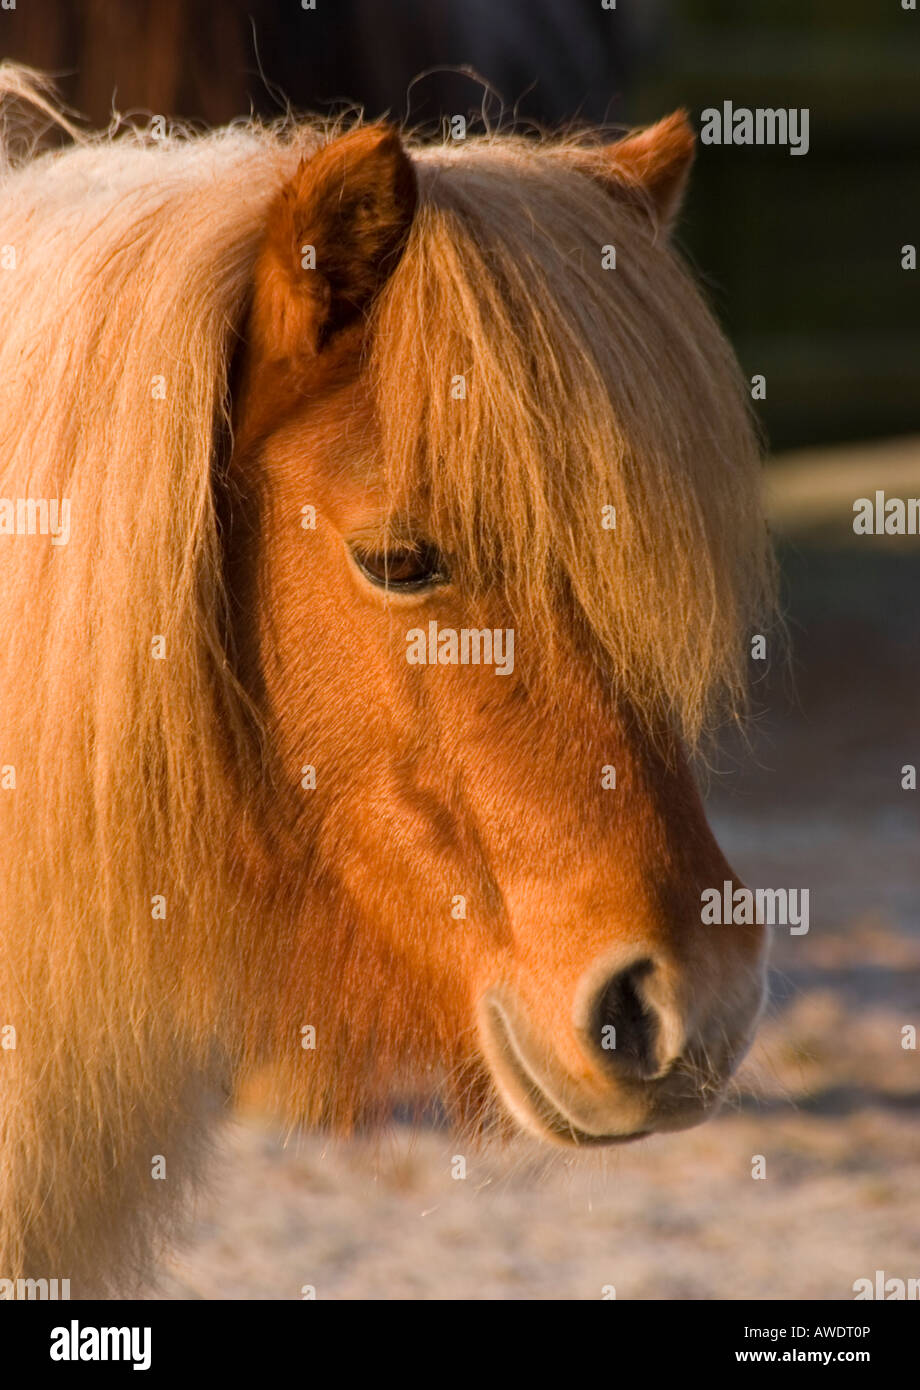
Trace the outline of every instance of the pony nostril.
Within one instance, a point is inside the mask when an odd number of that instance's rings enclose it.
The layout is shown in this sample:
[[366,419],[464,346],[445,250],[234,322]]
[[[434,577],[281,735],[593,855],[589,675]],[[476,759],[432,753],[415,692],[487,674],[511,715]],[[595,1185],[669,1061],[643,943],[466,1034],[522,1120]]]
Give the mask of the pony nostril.
[[659,1071],[655,1055],[659,1031],[659,1023],[655,1010],[646,1003],[643,991],[643,981],[654,969],[652,961],[644,958],[616,974],[605,986],[598,998],[594,1013],[593,1041],[601,1056],[613,1070],[638,1079],[654,1076]]

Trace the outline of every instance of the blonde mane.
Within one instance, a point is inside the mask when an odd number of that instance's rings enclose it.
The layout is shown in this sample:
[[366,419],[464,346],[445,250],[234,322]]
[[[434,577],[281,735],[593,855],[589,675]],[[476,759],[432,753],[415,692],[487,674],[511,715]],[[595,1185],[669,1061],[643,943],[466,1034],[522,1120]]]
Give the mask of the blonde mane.
[[[227,768],[246,775],[242,713],[221,646],[221,555],[212,492],[215,437],[227,409],[227,363],[269,202],[299,156],[277,138],[240,127],[193,139],[87,138],[5,170],[0,188],[0,245],[13,248],[15,267],[0,272],[1,334],[0,498],[70,499],[72,537],[61,547],[40,536],[4,536],[0,545],[0,609],[2,613],[0,765],[14,768],[15,788],[0,795],[4,847],[0,939],[0,1023],[17,1027],[16,1050],[0,1053],[0,1151],[19,1160],[0,1165],[0,1271],[42,1267],[65,1233],[83,1268],[105,1285],[125,1271],[99,1267],[99,1229],[124,1220],[145,1188],[165,1208],[177,1174],[151,1183],[150,1156],[168,1146],[177,1155],[203,1101],[214,1038],[228,1003],[219,993],[212,946],[223,935],[234,894],[215,855],[235,804]],[[67,1172],[99,1185],[98,1210],[83,1232],[73,1230]],[[131,1076],[131,1113],[113,1111],[114,1069]],[[188,1059],[189,1094],[176,1098],[169,1085],[183,1056]],[[142,1231],[131,1261],[140,1271],[151,1257]],[[165,897],[166,921],[151,919],[154,895]],[[18,97],[29,85],[15,70],[7,84]],[[23,1229],[31,1230],[31,1248],[16,1248]],[[159,635],[166,659],[152,656]]]
[[[267,129],[248,122],[203,135],[72,136],[66,147],[21,157],[37,111],[50,121],[54,109],[27,73],[0,68],[0,95],[32,103],[33,117],[7,124],[0,178],[0,248],[12,248],[13,265],[0,270],[0,498],[70,499],[72,539],[58,548],[39,535],[0,537],[0,763],[16,780],[1,792],[0,1027],[16,1027],[16,1046],[0,1054],[0,1277],[26,1268],[103,1288],[148,1265],[176,1179],[150,1183],[150,1156],[168,1149],[195,1169],[192,1129],[255,1043],[236,1029],[253,1002],[233,997],[234,961],[258,954],[258,931],[219,852],[259,773],[258,752],[225,649],[221,541],[214,496],[215,440],[228,426],[228,366],[270,200],[324,133],[320,124]],[[759,503],[759,456],[736,363],[692,282],[637,208],[618,204],[570,164],[567,150],[500,135],[459,150],[419,147],[421,205],[405,254],[375,310],[371,373],[380,404],[384,460],[394,494],[425,494],[435,524],[480,583],[498,577],[554,648],[559,593],[573,600],[613,680],[641,709],[671,718],[692,741],[720,706],[737,707],[744,693],[748,631],[770,600],[771,568]],[[145,1206],[131,1251],[99,1240]],[[74,1172],[87,1195],[79,1229],[70,1204]],[[46,1267],[66,1237],[76,1268]],[[600,270],[601,246],[617,245],[617,270]],[[469,386],[462,410],[448,389],[458,373]],[[601,528],[602,507],[616,507],[616,530]],[[166,919],[152,918],[152,900],[163,897]]]

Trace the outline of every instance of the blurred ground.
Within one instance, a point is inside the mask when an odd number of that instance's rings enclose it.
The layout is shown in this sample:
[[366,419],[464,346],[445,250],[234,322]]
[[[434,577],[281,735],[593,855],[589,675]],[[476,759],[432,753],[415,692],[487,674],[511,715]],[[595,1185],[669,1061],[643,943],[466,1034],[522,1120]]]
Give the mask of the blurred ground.
[[[795,700],[775,678],[763,691],[770,714],[759,723],[753,753],[728,748],[708,782],[712,824],[735,870],[748,884],[810,888],[810,932],[797,938],[774,928],[771,1009],[734,1096],[718,1118],[697,1131],[649,1140],[612,1154],[552,1158],[530,1142],[469,1156],[466,1180],[450,1176],[456,1141],[442,1131],[396,1129],[379,1139],[339,1145],[306,1135],[284,1147],[271,1124],[255,1114],[243,1117],[227,1133],[220,1169],[190,1247],[163,1268],[161,1297],[298,1299],[305,1284],[320,1298],[596,1299],[612,1284],[619,1298],[853,1298],[853,1282],[882,1268],[888,1277],[920,1277],[920,1052],[902,1049],[902,1027],[920,1024],[920,793],[900,789],[901,766],[920,761],[920,537],[853,537],[852,502],[881,488],[896,496],[920,496],[920,439],[789,457],[772,466],[773,516],[781,552],[794,657]],[[755,1154],[766,1158],[766,1180],[750,1176]]]

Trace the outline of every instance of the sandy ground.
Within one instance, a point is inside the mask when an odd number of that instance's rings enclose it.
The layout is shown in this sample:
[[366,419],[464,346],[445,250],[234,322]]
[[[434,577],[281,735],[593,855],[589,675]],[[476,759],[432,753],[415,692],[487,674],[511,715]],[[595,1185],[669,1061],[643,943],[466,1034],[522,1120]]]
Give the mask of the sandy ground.
[[[306,1134],[284,1145],[271,1122],[258,1114],[241,1115],[224,1136],[217,1177],[188,1248],[163,1265],[159,1297],[298,1299],[307,1285],[322,1299],[600,1299],[612,1285],[619,1299],[853,1298],[853,1282],[883,1269],[888,1277],[920,1277],[920,1051],[902,1048],[904,1025],[920,1026],[920,796],[899,789],[901,764],[920,763],[920,544],[854,546],[848,530],[852,499],[897,480],[896,495],[920,495],[920,445],[912,443],[798,458],[775,468],[775,514],[781,534],[795,657],[796,703],[773,689],[752,757],[709,782],[710,816],[730,860],[747,883],[809,887],[812,925],[806,937],[774,930],[771,1005],[757,1044],[721,1116],[699,1130],[645,1141],[614,1153],[553,1157],[528,1141],[467,1156],[466,1179],[450,1175],[457,1142],[443,1130],[395,1128],[376,1139],[339,1144]],[[751,1176],[757,1155],[765,1160],[765,1178]]]

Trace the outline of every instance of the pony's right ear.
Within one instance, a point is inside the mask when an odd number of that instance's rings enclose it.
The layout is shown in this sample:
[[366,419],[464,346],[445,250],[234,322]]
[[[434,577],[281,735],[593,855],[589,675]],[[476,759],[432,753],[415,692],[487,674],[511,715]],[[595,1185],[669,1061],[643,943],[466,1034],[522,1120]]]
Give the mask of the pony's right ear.
[[417,184],[412,164],[394,127],[376,123],[335,139],[304,160],[271,207],[256,264],[249,337],[254,351],[264,361],[296,360],[317,355],[337,332],[363,315],[391,273],[405,244],[417,205]]

